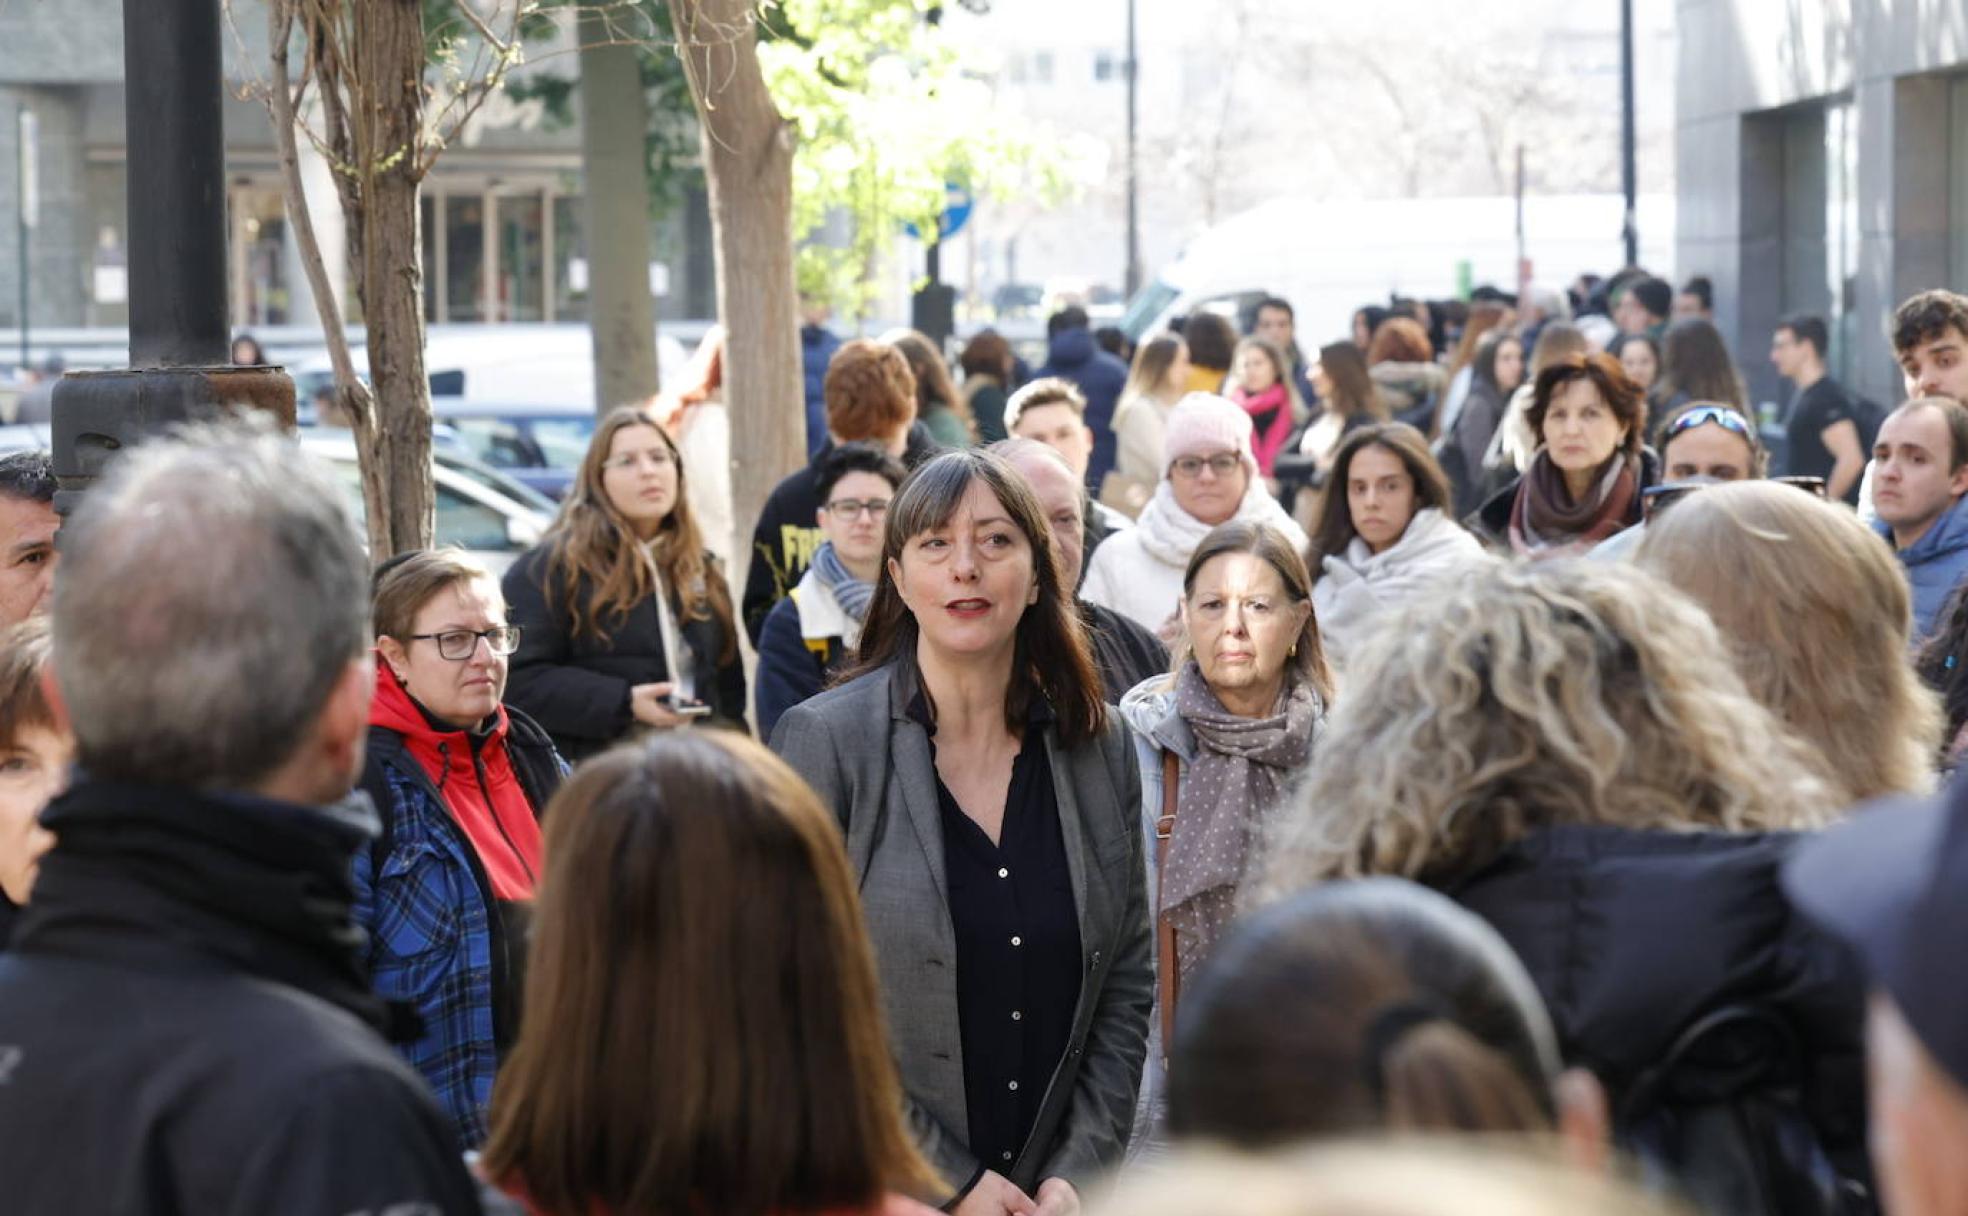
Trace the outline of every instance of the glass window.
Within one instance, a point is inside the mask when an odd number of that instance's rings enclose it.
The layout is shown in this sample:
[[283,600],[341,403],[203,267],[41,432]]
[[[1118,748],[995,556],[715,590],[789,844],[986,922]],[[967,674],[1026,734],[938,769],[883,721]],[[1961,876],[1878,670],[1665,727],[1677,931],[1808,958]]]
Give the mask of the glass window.
[[543,455],[546,468],[575,470],[579,468],[594,433],[597,420],[592,416],[532,420],[529,425],[532,440]]
[[446,224],[446,294],[449,320],[453,322],[476,322],[488,319],[482,292],[485,255],[482,198],[470,195],[444,197]]
[[1950,87],[1949,153],[1950,173],[1950,283],[1958,288],[1968,284],[1968,75],[1952,79]]
[[451,419],[450,424],[464,442],[471,454],[495,468],[505,469],[546,467],[546,458],[536,443],[513,420],[494,418]]
[[494,508],[469,498],[457,490],[440,483],[436,487],[434,540],[439,545],[456,545],[469,550],[504,551],[515,547],[507,528],[506,517]]
[[584,201],[581,197],[560,195],[553,199],[555,265],[553,269],[553,285],[556,319],[563,322],[578,322],[587,320],[588,295],[585,274],[577,289],[573,277],[573,264],[578,260],[585,262],[582,222]]
[[502,195],[498,201],[497,218],[500,237],[499,268],[499,318],[504,321],[535,322],[544,320],[544,203],[542,194],[537,192],[523,195]]

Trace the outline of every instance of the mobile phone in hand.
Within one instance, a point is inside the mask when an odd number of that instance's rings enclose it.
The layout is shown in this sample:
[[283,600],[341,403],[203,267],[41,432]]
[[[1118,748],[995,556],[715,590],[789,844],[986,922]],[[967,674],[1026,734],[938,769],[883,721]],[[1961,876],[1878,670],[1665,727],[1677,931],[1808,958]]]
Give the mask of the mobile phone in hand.
[[672,712],[683,718],[692,718],[708,716],[713,711],[709,705],[697,700],[681,698],[673,694],[667,700]]

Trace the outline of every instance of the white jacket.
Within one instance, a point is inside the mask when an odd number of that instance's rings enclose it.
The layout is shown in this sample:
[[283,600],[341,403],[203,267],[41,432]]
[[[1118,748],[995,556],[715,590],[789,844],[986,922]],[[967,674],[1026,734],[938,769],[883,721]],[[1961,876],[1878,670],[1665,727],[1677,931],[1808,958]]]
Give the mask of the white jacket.
[[1323,559],[1323,574],[1312,590],[1315,618],[1328,657],[1336,666],[1343,665],[1347,652],[1357,648],[1393,610],[1473,565],[1492,560],[1475,537],[1433,507],[1417,511],[1401,538],[1384,552],[1373,555],[1365,542],[1356,536],[1344,552]]
[[[1187,562],[1212,528],[1191,516],[1176,504],[1167,480],[1163,480],[1132,528],[1110,536],[1093,550],[1079,598],[1120,612],[1167,640],[1171,633],[1163,628],[1178,609]],[[1278,528],[1295,548],[1302,552],[1309,542],[1299,525],[1281,508],[1260,479],[1254,476],[1233,520],[1263,522]]]

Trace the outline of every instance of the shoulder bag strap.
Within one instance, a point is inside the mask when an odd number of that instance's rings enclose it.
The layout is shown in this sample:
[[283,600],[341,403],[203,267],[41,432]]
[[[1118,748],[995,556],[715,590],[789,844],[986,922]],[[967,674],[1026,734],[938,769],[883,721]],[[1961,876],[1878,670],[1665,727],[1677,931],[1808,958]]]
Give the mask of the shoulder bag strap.
[[[1158,959],[1157,975],[1162,1024],[1162,1050],[1165,1063],[1171,1051],[1176,1005],[1179,994],[1179,981],[1175,929],[1157,908],[1155,917]],[[1166,862],[1176,816],[1180,760],[1174,751],[1165,749],[1163,753],[1163,780],[1161,813],[1156,824],[1156,863],[1158,902],[1162,883],[1166,881]]]

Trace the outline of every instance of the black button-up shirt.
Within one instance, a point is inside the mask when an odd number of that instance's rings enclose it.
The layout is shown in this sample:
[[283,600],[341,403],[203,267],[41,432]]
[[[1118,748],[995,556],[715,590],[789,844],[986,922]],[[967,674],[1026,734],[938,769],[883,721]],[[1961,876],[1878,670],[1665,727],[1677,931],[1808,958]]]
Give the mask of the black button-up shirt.
[[[956,946],[956,981],[970,1148],[986,1167],[1002,1172],[1010,1168],[1032,1130],[1052,1076],[1067,1050],[1082,978],[1078,920],[1044,732],[1052,712],[1042,704],[1034,709],[1012,770],[998,843],[994,844],[937,777],[948,895]],[[929,734],[934,757],[934,729],[920,694],[908,712]]]

